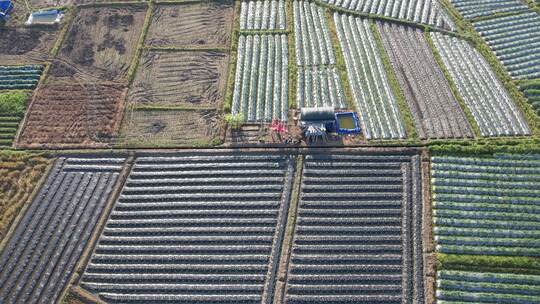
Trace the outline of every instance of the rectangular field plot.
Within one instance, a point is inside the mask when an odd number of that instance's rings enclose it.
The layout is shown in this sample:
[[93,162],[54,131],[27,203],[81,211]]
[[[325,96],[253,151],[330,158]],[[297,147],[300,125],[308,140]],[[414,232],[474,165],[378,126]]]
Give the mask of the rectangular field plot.
[[407,27],[389,23],[377,22],[377,26],[381,33],[382,39],[397,77],[415,121],[417,131],[421,139],[434,138],[473,137],[471,128],[460,106],[454,97],[445,77],[437,64],[430,48],[424,37],[423,31],[411,27]]
[[288,46],[287,35],[250,35],[240,35],[238,46],[238,58],[237,62],[232,107],[232,114],[242,114],[245,120],[249,122],[270,121],[275,118],[287,122],[288,112]]
[[223,102],[229,57],[227,53],[212,51],[185,51],[177,52],[150,50],[143,55],[134,81],[130,89],[128,96],[129,101],[138,104],[161,105],[213,106],[218,106]]
[[134,110],[126,114],[120,133],[121,141],[129,146],[163,147],[178,146],[207,146],[211,145],[213,140],[219,137],[219,117],[216,110],[170,110],[166,111],[156,110]]
[[51,68],[50,73],[55,78],[63,79],[70,82],[74,79],[95,82],[99,80],[120,81],[124,79],[136,50],[146,12],[146,5],[127,5],[120,7],[113,7],[81,8],[71,26],[63,43],[58,56]]
[[463,17],[469,19],[503,13],[515,12],[527,10],[528,6],[523,3],[523,1],[517,0],[488,0],[484,1],[472,0],[451,0],[452,5],[458,10]]
[[479,32],[502,63],[512,78],[517,79],[540,78],[540,30],[540,15],[535,12],[528,12],[522,14],[504,17],[497,17],[489,20],[474,22],[475,29]]
[[288,208],[294,165],[294,161],[285,155],[244,153],[240,154],[220,152],[194,154],[188,153],[166,154],[138,157],[131,173],[105,227],[81,280],[81,286],[107,302],[114,303],[161,303],[169,301],[185,303],[272,303],[273,287]]
[[374,38],[370,28],[369,20],[357,17],[336,13],[334,15],[338,36],[345,60],[349,84],[352,90],[353,99],[358,109],[361,127],[367,139],[398,139],[406,137],[404,125],[398,108],[396,99],[392,91]]
[[245,30],[269,30],[276,29],[285,30],[286,28],[285,0],[243,0],[241,3],[240,29]]
[[335,67],[329,68],[322,66],[320,67],[298,67],[298,71],[297,100],[299,108],[306,107],[318,107],[331,106],[337,109],[343,109],[347,108],[345,96],[340,78]]
[[382,0],[378,1],[368,0],[320,0],[331,5],[361,12],[379,15],[419,23],[427,24],[445,29],[454,30],[455,26],[453,22],[446,12],[438,2],[437,0]]
[[0,65],[15,65],[37,63],[41,63],[49,58],[49,54],[55,42],[57,34],[57,27],[30,27],[20,28],[0,27]]
[[38,90],[28,111],[26,123],[19,139],[19,145],[26,147],[56,147],[60,146],[69,147],[102,147],[110,145],[118,127],[119,116],[122,112],[123,102],[125,91],[121,86],[110,85],[90,84],[71,85],[51,84]]
[[481,54],[477,51],[466,41],[439,33],[431,32],[431,36],[437,49],[441,56],[444,63],[457,87],[460,94],[478,125],[483,136],[509,136],[530,135],[530,130],[520,110],[511,99],[504,87]]
[[12,66],[0,66],[0,90],[11,90],[26,89],[30,90],[36,87],[40,79],[43,69],[43,65],[16,65]]
[[422,207],[419,156],[411,153],[398,154],[317,154],[307,155],[304,165],[299,206],[283,303],[424,303],[422,245],[421,233]]
[[53,303],[57,301],[63,289],[69,280],[115,184],[124,162],[124,158],[61,158],[56,161],[46,181],[20,221],[13,234],[6,244],[0,257],[0,293],[2,297],[2,303]]
[[444,156],[432,157],[432,184],[434,203],[434,218],[437,249],[441,253],[464,254],[527,256],[540,257],[540,155],[496,155],[492,158],[477,158]]
[[462,303],[522,303],[531,304],[539,302],[540,288],[540,276],[536,275],[520,275],[508,273],[492,273],[478,272],[456,271],[449,271],[443,270],[438,273],[437,288],[437,303],[441,304]]
[[148,32],[146,40],[147,45],[157,46],[208,47],[221,47],[228,48],[231,40],[232,20],[234,13],[234,1],[228,0],[220,0],[207,2],[176,4],[168,3],[157,4]]

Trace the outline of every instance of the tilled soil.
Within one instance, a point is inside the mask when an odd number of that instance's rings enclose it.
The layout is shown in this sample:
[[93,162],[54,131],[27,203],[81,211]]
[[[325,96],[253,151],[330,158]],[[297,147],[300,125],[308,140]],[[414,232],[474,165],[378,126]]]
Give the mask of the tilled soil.
[[[146,12],[146,7],[142,5],[133,6],[115,7],[85,8],[80,10],[69,31],[63,44],[58,57],[53,64],[50,74],[56,78],[62,78],[69,77],[68,82],[73,79],[91,81],[103,80],[110,81],[122,81],[125,77],[131,63],[140,35]],[[58,67],[58,65],[66,65],[71,68],[72,72],[67,74],[62,72],[70,68]]]
[[26,124],[19,139],[19,145],[25,147],[80,147],[107,146],[111,144],[117,125],[118,116],[122,113],[123,101],[125,90],[122,86],[97,84],[53,84],[43,88],[38,91],[27,114]]
[[443,73],[439,68],[421,30],[388,23],[378,22],[377,24],[394,69],[412,113],[420,139],[433,138],[473,137],[472,130],[462,110],[453,95]]
[[35,63],[39,63],[49,58],[49,53],[56,39],[58,28],[54,26],[49,27],[32,27],[22,28],[0,27],[0,64],[6,65]]
[[138,104],[197,105],[203,105],[212,106],[221,104],[224,97],[229,56],[225,53],[212,51],[178,52],[149,51],[142,59],[135,80],[129,92],[129,100]]
[[210,2],[177,4],[163,4],[157,5],[148,33],[146,44],[158,46],[181,46],[185,47],[210,46],[228,47],[231,39],[232,19],[234,11],[234,1],[228,0],[220,0]]
[[156,110],[152,111],[148,110],[136,110],[126,115],[121,131],[122,142],[129,146],[163,146],[161,147],[172,146],[210,145],[213,139],[218,138],[220,129],[218,113],[214,110],[174,110],[164,111]]

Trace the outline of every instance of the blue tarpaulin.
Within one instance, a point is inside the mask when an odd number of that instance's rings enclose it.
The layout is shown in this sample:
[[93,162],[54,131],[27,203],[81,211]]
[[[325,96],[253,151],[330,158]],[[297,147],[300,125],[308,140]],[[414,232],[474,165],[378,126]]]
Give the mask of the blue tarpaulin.
[[11,0],[0,0],[0,21],[5,21],[9,16],[13,9],[13,5]]

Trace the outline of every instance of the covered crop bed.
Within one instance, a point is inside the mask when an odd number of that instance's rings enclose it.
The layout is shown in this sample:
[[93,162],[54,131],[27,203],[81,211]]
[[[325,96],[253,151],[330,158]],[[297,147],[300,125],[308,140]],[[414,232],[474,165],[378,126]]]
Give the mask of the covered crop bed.
[[424,303],[422,243],[421,235],[422,219],[422,208],[420,168],[420,158],[413,151],[393,153],[359,153],[309,154],[305,156],[299,204],[283,303]]
[[533,83],[524,83],[519,85],[519,86],[521,90],[528,100],[528,101],[531,105],[538,115],[540,115],[540,81]]
[[368,19],[336,13],[334,15],[339,40],[345,60],[349,84],[352,90],[353,98],[358,110],[361,127],[367,139],[398,139],[406,137],[404,124],[398,107],[396,98],[390,87],[389,81],[384,68]]
[[286,28],[285,0],[244,0],[241,2],[240,23],[240,29],[245,30],[271,30],[276,29],[285,30]]
[[0,66],[0,90],[30,89],[34,89],[37,85],[39,81],[43,69],[43,65],[16,65],[14,66]]
[[111,303],[161,303],[168,301],[188,303],[272,303],[275,276],[287,214],[294,168],[294,159],[286,155],[263,153],[199,152],[195,153],[160,154],[152,153],[139,155],[109,218],[80,282],[82,287]]
[[472,114],[483,136],[511,136],[530,135],[530,130],[521,111],[512,100],[503,85],[497,78],[485,59],[466,41],[440,33],[432,32],[430,34],[443,61],[457,87],[459,93]]
[[0,292],[4,303],[44,303],[56,302],[70,278],[102,212],[124,163],[124,158],[74,158],[61,158],[56,161],[46,181],[18,224],[0,256]]
[[228,0],[219,0],[215,1],[189,2],[183,3],[160,3],[156,5],[148,32],[146,42],[147,45],[168,47],[174,46],[193,47],[221,47],[228,48],[231,40],[232,20],[234,12],[234,1]]
[[452,4],[460,13],[464,18],[470,19],[504,13],[524,11],[528,9],[528,6],[523,3],[525,1],[515,0],[486,0],[482,1],[476,0],[449,0]]
[[469,123],[453,94],[442,71],[441,71],[421,30],[390,23],[376,22],[394,70],[413,116],[420,139],[434,138],[473,137],[472,131]]
[[432,177],[431,181],[433,190],[435,234],[438,251],[444,253],[461,254],[540,257],[540,187],[540,155],[509,155],[501,154],[489,158],[440,156],[432,157]]
[[540,16],[537,12],[529,11],[521,14],[502,17],[497,17],[487,20],[475,22],[473,24],[476,30],[479,32],[502,63],[510,75],[515,79],[525,79],[540,78],[540,30]]

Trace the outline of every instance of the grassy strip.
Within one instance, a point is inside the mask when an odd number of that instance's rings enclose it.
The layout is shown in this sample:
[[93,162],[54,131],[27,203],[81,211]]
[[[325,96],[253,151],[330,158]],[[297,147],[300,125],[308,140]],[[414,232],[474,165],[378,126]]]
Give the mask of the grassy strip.
[[530,7],[529,8],[536,12],[540,15],[540,1],[536,0],[525,0],[526,4]]
[[208,2],[208,0],[160,0],[158,1],[153,1],[157,4],[162,5],[175,5],[188,4],[192,4]]
[[198,47],[189,47],[167,46],[156,46],[148,45],[143,47],[144,50],[151,51],[173,52],[182,52],[203,51],[218,52],[227,53],[231,50],[229,48],[219,47],[210,47],[206,46]]
[[143,26],[136,49],[136,51],[133,57],[132,61],[128,70],[127,75],[128,86],[131,85],[135,77],[137,69],[139,64],[147,34],[151,23],[151,19],[155,8],[155,5],[153,1],[149,1],[147,7],[147,11],[143,25]]
[[234,91],[235,81],[236,66],[238,55],[238,43],[240,35],[239,31],[240,27],[240,23],[241,1],[235,1],[235,10],[234,14],[232,35],[231,39],[228,75],[226,86],[225,96],[223,104],[222,109],[224,113],[231,113],[233,95]]
[[130,110],[133,111],[188,111],[209,110],[216,110],[216,108],[211,106],[205,107],[197,106],[199,107],[190,106],[186,105],[184,106],[182,105],[178,106],[156,105],[139,105],[135,104],[131,106]]
[[533,136],[540,136],[540,117],[528,102],[526,98],[518,88],[515,81],[514,82],[502,64],[498,59],[495,54],[469,21],[465,20],[459,13],[450,3],[448,0],[440,0],[441,4],[446,8],[455,19],[456,25],[473,44],[475,48],[483,57],[487,62],[496,76],[508,93],[510,97],[514,102],[522,111]]
[[81,8],[90,8],[111,7],[116,7],[135,6],[146,6],[146,2],[148,4],[153,2],[152,0],[148,1],[144,1],[140,0],[142,1],[135,1],[113,2],[93,2],[81,4],[76,7]]
[[457,86],[450,74],[444,63],[440,54],[436,47],[432,38],[431,37],[429,29],[425,29],[424,34],[425,38],[438,65],[445,77],[454,97],[460,106],[464,113],[471,127],[475,137],[482,137],[480,129],[470,110],[463,99],[460,94]]
[[458,270],[483,272],[504,273],[529,274],[540,275],[540,258],[524,257],[490,256],[482,255],[458,255],[437,253],[437,269],[442,270]]
[[371,33],[372,32],[384,66],[385,71],[387,75],[392,90],[396,99],[399,111],[404,122],[408,140],[418,140],[418,135],[416,131],[416,125],[409,107],[396,75],[395,74],[389,57],[384,47],[380,33],[373,19],[372,21],[371,19],[370,24]]
[[298,83],[298,69],[296,55],[296,42],[294,28],[294,21],[293,0],[286,0],[286,26],[288,33],[288,70],[289,82],[288,103],[290,109],[297,108],[296,94]]
[[452,140],[448,141],[442,140],[435,140],[430,142],[428,146],[429,150],[432,155],[449,154],[474,155],[500,153],[518,153],[523,154],[536,153],[540,153],[540,139],[527,137],[511,138],[485,138],[477,140]]
[[335,53],[336,65],[337,70],[344,90],[345,98],[346,103],[350,109],[354,109],[356,111],[360,111],[357,108],[353,98],[352,89],[348,80],[347,70],[344,56],[338,36],[337,32],[337,28],[333,18],[333,14],[331,10],[327,8],[325,12],[326,20],[327,22],[334,53]]
[[[50,56],[54,58],[55,57],[57,56],[71,26],[71,24],[75,18],[78,12],[78,8],[74,8],[68,7],[65,11],[65,13],[63,19],[64,26],[62,28],[54,45],[50,52]],[[47,67],[46,70],[42,74],[46,74]]]

